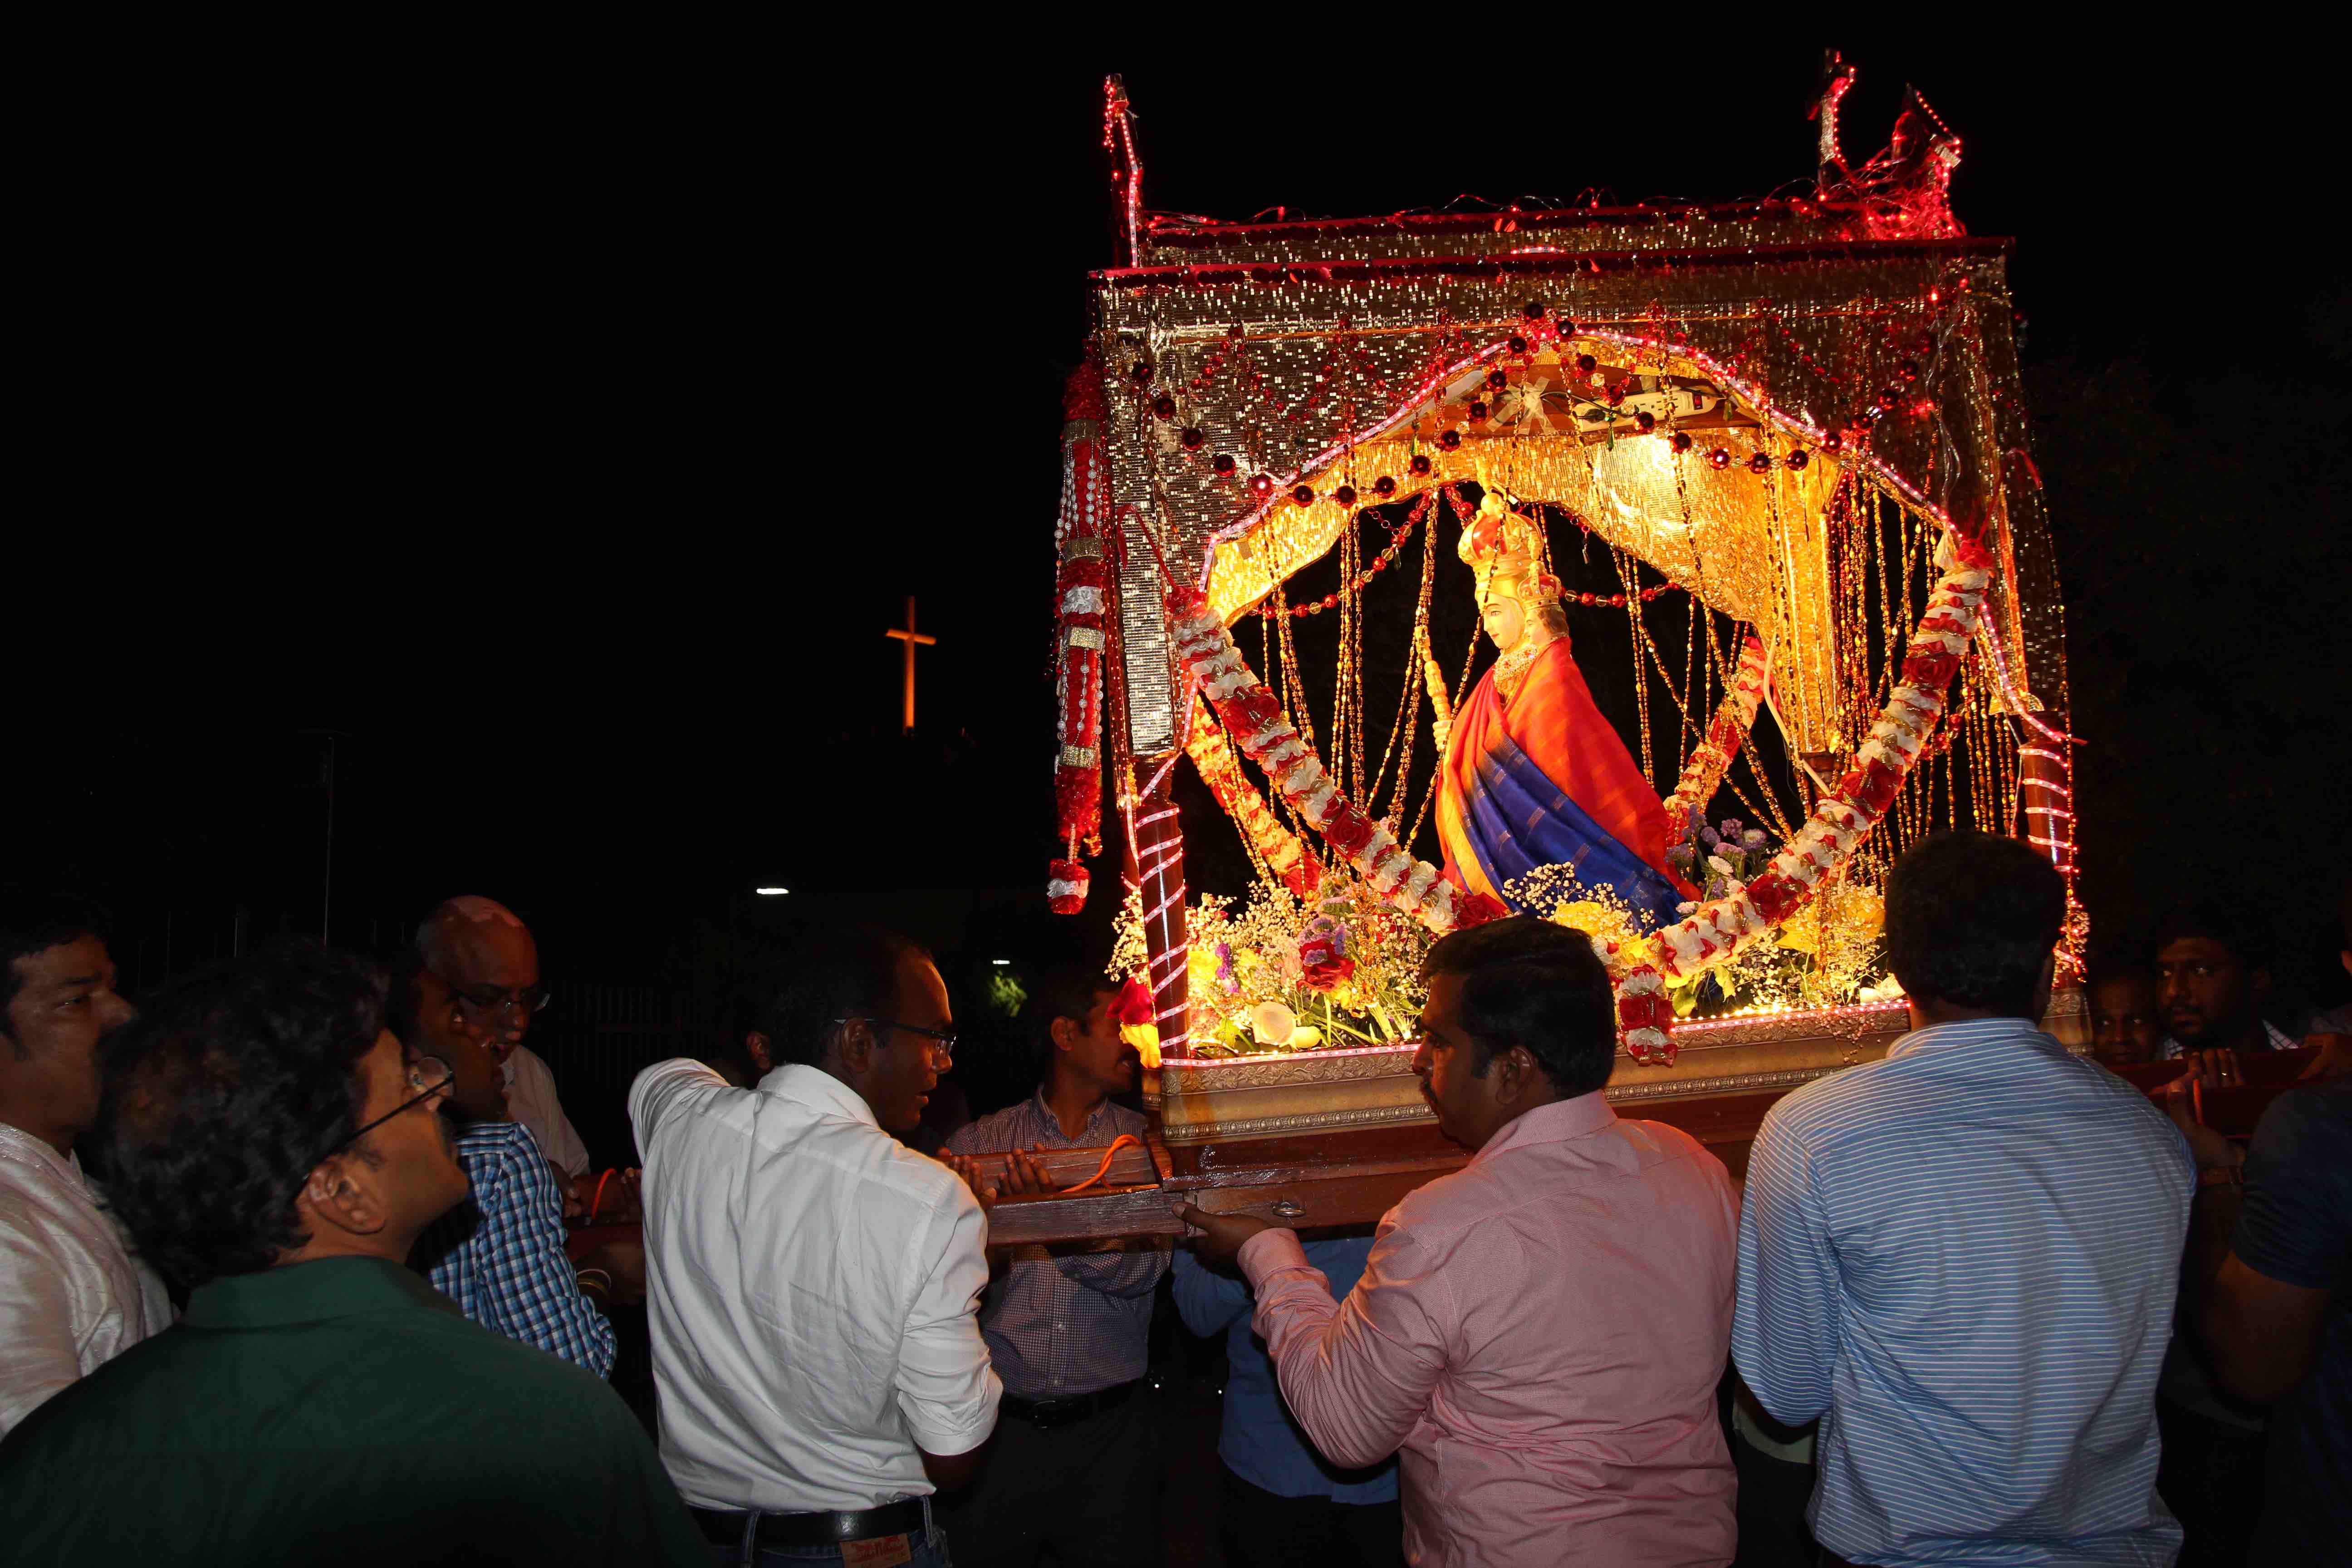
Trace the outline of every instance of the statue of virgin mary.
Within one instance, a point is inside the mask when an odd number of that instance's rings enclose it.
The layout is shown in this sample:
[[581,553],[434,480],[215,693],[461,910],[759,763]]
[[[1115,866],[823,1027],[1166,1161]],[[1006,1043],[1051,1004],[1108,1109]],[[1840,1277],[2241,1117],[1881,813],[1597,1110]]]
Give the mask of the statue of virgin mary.
[[1459,887],[1491,895],[1517,910],[1504,889],[1510,881],[1538,867],[1567,864],[1584,886],[1609,888],[1633,910],[1670,924],[1685,894],[1666,873],[1667,816],[1659,797],[1593,700],[1575,659],[1558,580],[1543,569],[1540,532],[1489,490],[1458,549],[1475,570],[1483,626],[1500,654],[1454,715],[1444,736],[1435,818],[1444,854],[1444,874]]

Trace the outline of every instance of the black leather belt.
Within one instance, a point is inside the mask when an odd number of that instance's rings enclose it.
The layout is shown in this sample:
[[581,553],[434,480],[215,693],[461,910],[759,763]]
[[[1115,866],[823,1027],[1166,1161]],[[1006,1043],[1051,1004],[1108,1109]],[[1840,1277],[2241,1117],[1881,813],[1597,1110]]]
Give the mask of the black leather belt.
[[1008,1415],[1044,1429],[1072,1424],[1116,1407],[1129,1399],[1139,1385],[1139,1380],[1084,1394],[1044,1401],[1028,1401],[1007,1395],[1001,1399],[1001,1414]]
[[[925,1500],[917,1497],[864,1510],[796,1513],[764,1513],[758,1515],[755,1538],[757,1545],[793,1548],[820,1546],[903,1534],[923,1535],[927,1528]],[[689,1510],[709,1541],[718,1545],[736,1545],[741,1542],[748,1511],[711,1510],[689,1506]]]

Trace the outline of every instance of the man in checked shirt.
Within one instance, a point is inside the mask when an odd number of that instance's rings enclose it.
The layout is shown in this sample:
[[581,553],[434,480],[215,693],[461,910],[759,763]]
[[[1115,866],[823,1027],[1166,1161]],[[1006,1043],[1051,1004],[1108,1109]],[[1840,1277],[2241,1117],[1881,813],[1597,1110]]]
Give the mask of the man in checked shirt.
[[[1133,1398],[1145,1373],[1155,1289],[1171,1262],[1166,1240],[1118,1239],[1085,1247],[991,1248],[992,1279],[980,1314],[982,1330],[1004,1392],[993,1452],[974,1485],[941,1516],[955,1541],[958,1568],[1025,1568],[1049,1541],[1068,1568],[1158,1561],[1158,1438],[1148,1411]],[[1003,1151],[1107,1146],[1121,1134],[1143,1135],[1144,1115],[1109,1101],[1137,1086],[1140,1063],[1110,1016],[1117,987],[1099,974],[1075,969],[1050,973],[1035,990],[1029,1016],[1043,1070],[1036,1094],[957,1131],[944,1148],[950,1157]]]
[[576,1273],[567,1256],[562,1198],[550,1166],[529,1130],[512,1119],[495,1056],[469,1028],[447,984],[412,952],[394,959],[386,1024],[405,1046],[448,1062],[453,1077],[445,1110],[458,1124],[454,1149],[470,1181],[470,1195],[422,1235],[410,1262],[469,1319],[500,1334],[530,1344],[608,1378],[615,1357],[615,1331],[586,1292],[611,1293],[612,1268]]

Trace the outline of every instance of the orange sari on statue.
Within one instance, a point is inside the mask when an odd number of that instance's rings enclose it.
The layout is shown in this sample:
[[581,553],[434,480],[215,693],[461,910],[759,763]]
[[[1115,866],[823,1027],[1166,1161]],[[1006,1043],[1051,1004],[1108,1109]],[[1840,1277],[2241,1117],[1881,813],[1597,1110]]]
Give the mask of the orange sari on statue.
[[1563,635],[1537,652],[1524,668],[1498,681],[1508,657],[1488,670],[1455,716],[1446,756],[1441,764],[1435,816],[1448,878],[1460,887],[1487,893],[1518,910],[1503,890],[1507,883],[1538,867],[1567,863],[1587,887],[1608,886],[1631,907],[1668,924],[1685,894],[1665,873],[1667,822],[1664,807],[1614,730],[1598,710]]

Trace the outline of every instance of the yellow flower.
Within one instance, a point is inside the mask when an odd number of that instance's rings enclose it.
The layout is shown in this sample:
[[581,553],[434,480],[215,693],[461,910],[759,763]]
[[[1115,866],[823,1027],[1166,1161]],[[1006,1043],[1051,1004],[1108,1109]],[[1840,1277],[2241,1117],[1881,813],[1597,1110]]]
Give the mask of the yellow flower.
[[1622,910],[1612,909],[1593,900],[1561,901],[1556,908],[1551,918],[1554,922],[1593,937],[1622,944],[1635,940],[1636,932],[1632,921]]

